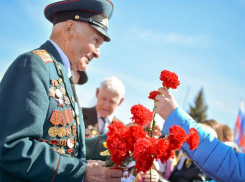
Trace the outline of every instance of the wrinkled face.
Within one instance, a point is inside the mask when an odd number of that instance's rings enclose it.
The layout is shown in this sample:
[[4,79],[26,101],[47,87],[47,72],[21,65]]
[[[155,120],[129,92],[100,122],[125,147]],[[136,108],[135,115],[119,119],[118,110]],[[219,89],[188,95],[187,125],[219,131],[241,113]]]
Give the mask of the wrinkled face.
[[123,100],[123,98],[120,98],[119,94],[110,90],[109,90],[105,87],[101,87],[103,88],[97,89],[96,97],[97,95],[97,101],[96,110],[102,118],[103,117],[107,117],[113,113],[118,105],[120,105]]
[[87,66],[89,63],[94,57],[97,58],[100,56],[100,52],[99,48],[102,44],[104,40],[104,36],[86,22],[78,22],[70,21],[70,28],[69,25],[66,28],[67,33],[66,38],[65,53],[70,61],[71,66],[71,70],[75,71],[79,71],[78,70],[82,71],[86,70]]

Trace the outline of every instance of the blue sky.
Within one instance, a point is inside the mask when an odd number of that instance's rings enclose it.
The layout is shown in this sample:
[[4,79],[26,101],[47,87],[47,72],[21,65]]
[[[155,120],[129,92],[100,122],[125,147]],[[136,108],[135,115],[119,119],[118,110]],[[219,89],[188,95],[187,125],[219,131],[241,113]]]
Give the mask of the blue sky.
[[[234,128],[240,102],[245,95],[245,1],[241,0],[228,1],[210,0],[201,1],[187,0],[183,1],[179,0],[171,1],[167,0],[141,1],[118,0],[114,2],[115,10],[109,25],[109,34],[112,40],[110,43],[104,43],[101,48],[101,57],[92,61],[87,70],[89,82],[82,86],[77,86],[81,106],[88,107],[95,105],[95,91],[104,77],[115,76],[122,80],[126,87],[125,100],[115,113],[117,117],[127,123],[131,117],[130,110],[132,105],[140,103],[150,109],[153,107],[153,102],[147,98],[149,92],[161,86],[159,78],[160,72],[165,69],[175,72],[179,77],[181,84],[177,91],[171,91],[182,109],[188,111],[199,90],[203,88],[206,103],[208,107],[207,115],[209,119],[214,119],[221,123],[225,123]],[[1,24],[0,33],[0,79],[13,60],[20,54],[38,47],[49,38],[52,26],[44,17],[43,10],[46,5],[55,1],[25,0],[0,1],[0,20]]]

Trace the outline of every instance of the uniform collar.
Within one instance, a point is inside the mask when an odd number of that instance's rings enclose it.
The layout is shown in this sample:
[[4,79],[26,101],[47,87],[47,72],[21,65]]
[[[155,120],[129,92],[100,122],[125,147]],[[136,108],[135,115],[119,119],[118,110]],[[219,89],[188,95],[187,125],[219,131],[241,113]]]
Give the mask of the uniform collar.
[[58,52],[61,58],[66,69],[67,75],[69,79],[72,75],[73,78],[73,74],[71,70],[70,62],[68,58],[58,45],[52,40],[48,40],[51,42]]

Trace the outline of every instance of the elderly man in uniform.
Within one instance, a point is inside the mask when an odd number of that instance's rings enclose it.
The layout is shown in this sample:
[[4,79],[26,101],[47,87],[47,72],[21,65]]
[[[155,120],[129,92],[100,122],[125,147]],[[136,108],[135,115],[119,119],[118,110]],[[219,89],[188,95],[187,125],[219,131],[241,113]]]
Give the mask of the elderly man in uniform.
[[106,168],[102,167],[103,161],[87,160],[88,159],[100,159],[99,151],[102,147],[99,141],[103,142],[106,138],[101,136],[85,141],[85,131],[82,114],[76,96],[73,83],[72,71],[84,71],[93,58],[98,58],[100,55],[100,47],[104,41],[110,41],[107,32],[108,20],[112,17],[113,5],[109,0],[65,0],[48,5],[44,11],[46,18],[54,25],[50,39],[39,48],[23,54],[18,57],[10,66],[2,79],[0,86],[0,118],[1,122],[0,137],[0,181],[74,181],[120,181],[121,171]]
[[121,80],[115,77],[107,77],[101,82],[100,86],[101,87],[96,89],[96,94],[97,102],[95,106],[91,108],[83,108],[83,115],[86,131],[86,137],[93,137],[98,135],[99,134],[103,134],[107,133],[108,129],[107,126],[114,121],[119,121],[115,116],[115,109],[123,102],[124,98],[125,91],[125,87]]

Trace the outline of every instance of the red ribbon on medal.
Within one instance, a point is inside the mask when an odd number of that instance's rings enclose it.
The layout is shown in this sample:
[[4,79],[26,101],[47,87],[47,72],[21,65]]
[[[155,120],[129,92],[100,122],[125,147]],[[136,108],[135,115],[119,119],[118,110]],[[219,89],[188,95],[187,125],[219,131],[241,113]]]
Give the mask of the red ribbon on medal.
[[53,111],[50,121],[52,124],[56,126],[60,124],[60,125],[64,126],[62,125],[70,124],[72,121],[73,120],[72,111],[68,109],[61,111],[55,110]]

